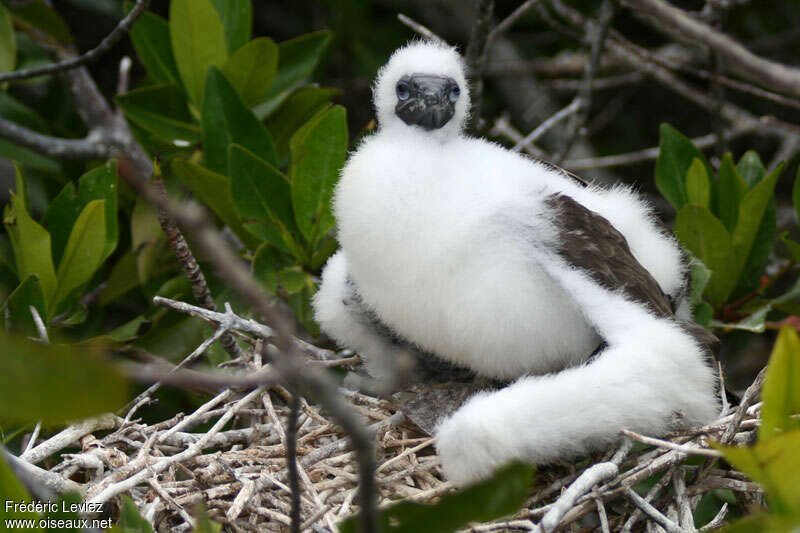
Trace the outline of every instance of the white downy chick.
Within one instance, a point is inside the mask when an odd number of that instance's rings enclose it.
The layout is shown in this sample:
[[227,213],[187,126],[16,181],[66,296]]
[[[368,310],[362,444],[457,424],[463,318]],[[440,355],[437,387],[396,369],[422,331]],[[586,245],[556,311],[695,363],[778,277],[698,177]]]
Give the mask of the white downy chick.
[[334,207],[341,250],[327,262],[314,306],[321,328],[343,346],[359,352],[375,377],[389,377],[392,360],[417,349],[490,378],[515,381],[501,390],[476,394],[436,429],[436,442],[446,477],[460,486],[488,476],[505,461],[520,460],[542,463],[576,456],[618,441],[621,428],[658,435],[682,426],[707,423],[719,413],[715,381],[701,336],[672,312],[685,290],[686,268],[681,250],[673,238],[659,228],[648,205],[627,187],[588,188],[557,168],[463,133],[470,105],[463,61],[454,48],[431,42],[414,42],[396,51],[378,75],[373,89],[379,128],[351,154],[336,189]]

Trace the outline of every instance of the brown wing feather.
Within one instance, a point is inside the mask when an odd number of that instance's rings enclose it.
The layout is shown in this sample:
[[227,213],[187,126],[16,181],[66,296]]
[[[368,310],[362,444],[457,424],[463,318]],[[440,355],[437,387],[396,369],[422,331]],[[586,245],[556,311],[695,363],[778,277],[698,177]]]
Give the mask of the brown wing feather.
[[558,251],[559,255],[570,264],[582,270],[596,282],[613,291],[621,291],[632,300],[646,305],[658,316],[666,317],[674,315],[669,298],[664,294],[656,280],[652,276],[634,257],[625,238],[607,219],[585,207],[568,196],[556,194],[549,197],[546,202],[556,213],[556,223],[559,233],[560,247]]

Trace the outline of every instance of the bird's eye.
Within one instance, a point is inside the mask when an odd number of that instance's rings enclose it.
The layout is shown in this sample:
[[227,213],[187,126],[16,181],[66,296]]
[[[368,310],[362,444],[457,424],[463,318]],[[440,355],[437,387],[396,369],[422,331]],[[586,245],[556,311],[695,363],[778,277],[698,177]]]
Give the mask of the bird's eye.
[[453,103],[455,103],[458,99],[460,95],[460,88],[456,85],[451,88],[449,94],[449,100]]
[[404,81],[399,81],[396,87],[396,93],[399,100],[407,100],[410,96],[410,89],[408,83]]

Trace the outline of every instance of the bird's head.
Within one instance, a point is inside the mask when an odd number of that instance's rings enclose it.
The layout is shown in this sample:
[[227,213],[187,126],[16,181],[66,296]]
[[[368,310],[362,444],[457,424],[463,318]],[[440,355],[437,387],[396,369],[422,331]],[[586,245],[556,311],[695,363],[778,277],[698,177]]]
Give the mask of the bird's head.
[[396,51],[378,74],[373,91],[378,120],[381,128],[411,128],[438,136],[455,136],[463,130],[470,107],[469,92],[462,58],[454,48],[431,41],[414,41]]

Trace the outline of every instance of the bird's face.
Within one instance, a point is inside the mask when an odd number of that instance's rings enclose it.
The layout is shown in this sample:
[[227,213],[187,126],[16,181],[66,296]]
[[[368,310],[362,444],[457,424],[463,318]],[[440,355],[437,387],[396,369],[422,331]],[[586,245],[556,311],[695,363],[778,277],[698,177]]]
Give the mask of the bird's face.
[[469,90],[462,59],[454,48],[441,44],[428,41],[414,41],[396,51],[385,66],[380,71],[373,87],[373,92],[378,121],[381,129],[443,142],[460,137],[469,113]]
[[455,113],[456,104],[461,96],[461,90],[455,79],[445,76],[415,73],[402,76],[395,86],[395,90],[397,101],[395,108],[395,115],[408,125],[420,126],[427,131],[438,129],[448,123]]

